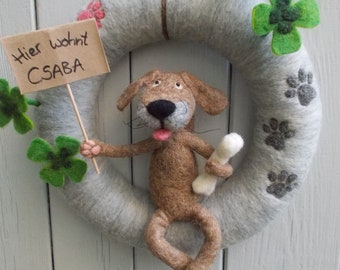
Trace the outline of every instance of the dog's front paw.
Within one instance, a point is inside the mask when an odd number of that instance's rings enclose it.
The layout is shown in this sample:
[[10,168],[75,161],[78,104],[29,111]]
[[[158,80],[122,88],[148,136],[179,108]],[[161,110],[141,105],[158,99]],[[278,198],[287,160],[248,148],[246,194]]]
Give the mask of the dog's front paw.
[[211,174],[221,178],[227,178],[231,176],[233,172],[233,168],[232,167],[229,163],[223,164],[221,164],[213,160],[209,160],[206,162],[205,169],[208,174]]
[[84,141],[80,146],[80,152],[83,156],[88,158],[92,158],[99,155],[101,151],[101,146],[94,141],[92,140],[88,140],[90,141]]

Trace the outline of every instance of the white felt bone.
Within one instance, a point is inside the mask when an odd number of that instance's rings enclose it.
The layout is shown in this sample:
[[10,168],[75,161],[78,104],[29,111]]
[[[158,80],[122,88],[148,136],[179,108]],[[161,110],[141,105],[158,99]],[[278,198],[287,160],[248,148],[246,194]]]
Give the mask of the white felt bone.
[[[244,142],[242,138],[239,134],[235,133],[231,133],[224,136],[222,140],[213,153],[210,157],[209,160],[218,162],[220,164],[226,164],[229,160],[233,156],[240,151],[244,144]],[[202,195],[209,196],[214,192],[217,181],[218,178],[214,175],[210,174],[205,171],[201,174],[193,181],[192,186],[195,193]]]

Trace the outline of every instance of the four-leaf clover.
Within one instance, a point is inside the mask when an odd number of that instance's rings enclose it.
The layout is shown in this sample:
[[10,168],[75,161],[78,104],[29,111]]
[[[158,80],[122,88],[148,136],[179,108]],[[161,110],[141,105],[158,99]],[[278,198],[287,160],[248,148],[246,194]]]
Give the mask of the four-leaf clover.
[[301,46],[301,39],[296,27],[311,28],[319,24],[320,18],[318,6],[316,0],[301,0],[293,4],[291,0],[270,0],[271,5],[265,4],[260,4],[254,7],[252,15],[252,25],[254,33],[260,36],[264,36],[273,31],[272,48],[273,54],[280,55],[291,53],[297,51]]
[[60,136],[56,138],[55,143],[56,147],[54,148],[47,142],[41,138],[37,138],[32,141],[27,152],[27,157],[31,160],[37,162],[42,162],[46,165],[40,170],[40,178],[44,181],[56,187],[60,187],[64,185],[65,175],[72,181],[77,183],[81,182],[87,170],[87,165],[85,161],[78,159],[74,157],[79,151],[80,142],[75,139],[65,136]]
[[40,103],[34,100],[27,99],[24,95],[21,94],[19,88],[17,87],[10,89],[8,82],[4,79],[0,79],[0,127],[3,127],[9,123],[13,118],[14,127],[17,132],[21,134],[24,134],[33,129],[33,123],[29,117],[25,113],[28,109],[28,105],[40,106]]

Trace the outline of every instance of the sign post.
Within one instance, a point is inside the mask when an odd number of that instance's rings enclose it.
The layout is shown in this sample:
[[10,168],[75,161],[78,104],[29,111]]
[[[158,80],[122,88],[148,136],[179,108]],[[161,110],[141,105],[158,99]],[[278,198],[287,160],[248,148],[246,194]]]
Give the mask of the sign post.
[[[70,98],[85,141],[89,141],[83,124],[69,83],[105,73],[110,71],[99,35],[95,20],[91,19],[27,33],[1,39],[5,52],[15,76],[18,85],[22,94],[30,93],[62,85],[66,85],[67,90]],[[98,174],[99,168],[94,158],[92,160]]]

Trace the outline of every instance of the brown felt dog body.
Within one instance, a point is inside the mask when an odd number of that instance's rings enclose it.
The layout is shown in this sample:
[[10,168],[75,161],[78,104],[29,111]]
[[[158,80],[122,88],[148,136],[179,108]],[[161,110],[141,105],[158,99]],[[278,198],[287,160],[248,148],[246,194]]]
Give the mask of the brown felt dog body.
[[[118,107],[121,111],[128,105],[139,90],[143,90],[137,108],[137,114],[142,121],[155,130],[154,137],[131,145],[115,146],[93,141],[83,143],[81,151],[84,156],[91,157],[98,155],[114,157],[126,157],[148,152],[152,152],[150,167],[150,192],[157,209],[151,218],[145,233],[148,246],[154,254],[174,269],[209,269],[215,258],[220,247],[221,239],[220,227],[213,215],[197,202],[198,196],[192,191],[192,184],[198,173],[194,151],[207,159],[214,151],[213,147],[198,137],[191,133],[192,125],[192,119],[195,109],[196,102],[202,107],[204,111],[212,115],[220,113],[227,105],[227,98],[218,90],[213,88],[186,72],[176,73],[163,73],[157,69],[146,74],[127,88],[121,96],[118,102]],[[166,230],[171,223],[179,220],[189,221],[199,225],[205,236],[205,241],[196,258],[193,259],[183,252],[170,245],[165,238]],[[226,178],[231,175],[232,169],[230,165],[220,165],[213,162],[206,163],[206,169],[217,176]]]

